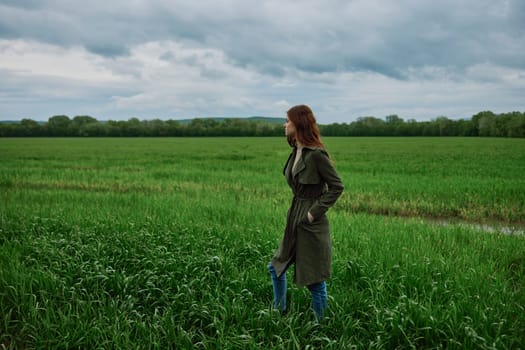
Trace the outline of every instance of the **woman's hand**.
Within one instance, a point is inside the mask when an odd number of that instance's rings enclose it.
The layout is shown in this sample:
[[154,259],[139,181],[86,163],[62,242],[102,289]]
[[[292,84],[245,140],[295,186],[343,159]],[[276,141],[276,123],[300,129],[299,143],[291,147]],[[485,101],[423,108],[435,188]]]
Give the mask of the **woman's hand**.
[[309,212],[307,214],[308,222],[311,223],[315,220],[314,219],[313,215]]

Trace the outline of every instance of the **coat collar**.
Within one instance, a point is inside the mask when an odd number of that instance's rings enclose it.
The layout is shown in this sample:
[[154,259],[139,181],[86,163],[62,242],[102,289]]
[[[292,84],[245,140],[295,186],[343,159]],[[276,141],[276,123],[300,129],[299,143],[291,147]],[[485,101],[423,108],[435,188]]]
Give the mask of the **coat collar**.
[[304,162],[302,155],[297,161],[296,166],[292,168],[292,173],[293,177],[294,177],[303,170],[304,170],[306,166]]
[[[294,177],[306,167],[302,156],[298,161],[298,163],[295,168],[296,169],[292,169],[292,176]],[[297,146],[294,146],[293,149],[288,158],[283,169],[283,175],[285,175],[287,166],[288,166],[297,150]],[[319,147],[305,146],[304,146],[302,150],[307,149],[312,151],[317,149]]]
[[[303,149],[315,150],[319,148],[315,146],[303,146]],[[297,148],[296,146],[293,148]]]
[[[316,149],[318,147],[304,146],[303,147],[303,152],[300,158],[300,159],[297,160],[297,164],[296,165],[292,170],[292,176],[294,177],[299,173],[304,170],[306,166],[304,162],[304,156],[303,158],[304,150],[307,149],[312,151]],[[297,154],[297,147],[294,147],[294,153]]]

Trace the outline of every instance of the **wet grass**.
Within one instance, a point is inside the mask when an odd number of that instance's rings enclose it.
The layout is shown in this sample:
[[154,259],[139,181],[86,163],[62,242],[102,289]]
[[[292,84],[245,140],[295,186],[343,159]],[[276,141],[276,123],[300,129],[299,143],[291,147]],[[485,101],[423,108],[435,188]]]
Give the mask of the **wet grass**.
[[290,195],[280,172],[289,151],[283,139],[0,139],[0,316],[0,346],[13,349],[24,348],[244,348],[450,348],[517,349],[525,344],[525,237],[482,233],[465,225],[436,226],[420,217],[461,217],[474,222],[479,219],[518,223],[524,219],[523,141],[490,139],[326,139],[347,190],[330,214],[334,252],[328,317],[320,326],[314,323],[307,290],[290,286],[290,313],[283,318],[271,310],[271,285],[266,267],[280,239]]

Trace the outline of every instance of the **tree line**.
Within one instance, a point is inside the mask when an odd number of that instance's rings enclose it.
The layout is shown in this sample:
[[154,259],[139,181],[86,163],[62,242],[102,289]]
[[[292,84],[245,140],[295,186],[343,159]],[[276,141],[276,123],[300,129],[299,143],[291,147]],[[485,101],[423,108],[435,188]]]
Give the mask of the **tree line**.
[[[19,123],[0,123],[0,137],[173,137],[196,136],[279,136],[283,135],[282,119],[274,118],[277,122],[273,121],[269,118],[262,120],[231,118],[219,120],[215,119],[199,118],[186,122],[174,120],[140,120],[136,118],[132,118],[126,121],[100,121],[90,116],[77,116],[70,118],[65,115],[57,115],[49,118],[47,122],[40,123],[31,119],[22,119]],[[405,120],[397,115],[390,115],[382,119],[371,116],[361,117],[350,123],[334,123],[320,126],[322,136],[472,136],[525,138],[525,112],[515,112],[496,114],[490,111],[484,111],[476,114],[470,119],[452,120],[444,116],[438,117],[430,121],[417,121],[413,119]]]

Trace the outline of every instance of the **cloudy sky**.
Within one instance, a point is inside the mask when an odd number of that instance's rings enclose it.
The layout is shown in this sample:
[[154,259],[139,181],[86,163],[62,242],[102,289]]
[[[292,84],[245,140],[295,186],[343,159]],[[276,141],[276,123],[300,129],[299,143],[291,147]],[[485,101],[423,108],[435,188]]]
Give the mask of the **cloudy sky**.
[[17,120],[28,118],[45,121],[52,115],[90,115],[100,120],[154,119],[179,119],[199,117],[244,117],[256,115],[282,117],[291,105],[306,103],[312,107],[320,123],[350,122],[361,116],[383,117],[394,113],[405,119],[430,120],[442,115],[457,120],[487,109],[496,112],[525,111],[525,1],[521,0],[340,0],[214,0],[89,0],[0,0],[0,120]]

